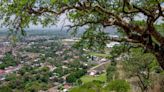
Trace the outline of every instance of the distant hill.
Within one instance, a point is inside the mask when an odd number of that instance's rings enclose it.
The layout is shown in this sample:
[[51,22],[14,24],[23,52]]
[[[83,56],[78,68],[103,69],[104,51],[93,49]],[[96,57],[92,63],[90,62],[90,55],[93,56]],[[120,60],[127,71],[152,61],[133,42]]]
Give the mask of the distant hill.
[[[68,30],[62,29],[64,30],[58,29],[47,29],[49,28],[43,29],[45,28],[41,29],[40,28],[38,29],[25,29],[27,36],[36,36],[34,35],[42,36],[46,36],[44,35],[51,36],[63,36],[72,37],[71,32],[66,31]],[[110,33],[108,34],[114,35],[118,34],[117,31],[117,29],[113,27],[109,27],[105,29],[105,32]],[[9,34],[10,33],[6,30],[8,29],[3,28],[3,30],[1,27],[0,32],[0,36],[5,36]],[[82,34],[85,30],[86,29],[82,28],[78,31],[77,30],[77,34],[74,36],[78,37],[82,35]]]

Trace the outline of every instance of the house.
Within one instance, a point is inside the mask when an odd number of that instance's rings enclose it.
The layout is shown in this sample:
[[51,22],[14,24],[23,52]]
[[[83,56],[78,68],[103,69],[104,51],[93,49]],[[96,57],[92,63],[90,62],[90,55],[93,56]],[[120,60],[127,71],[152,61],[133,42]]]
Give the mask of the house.
[[78,56],[74,56],[74,60],[75,59],[81,58]]
[[71,84],[67,83],[65,85],[64,83],[63,89],[64,87],[63,92],[68,92],[69,89],[72,88]]
[[22,64],[26,61],[20,61],[21,65]]
[[111,42],[105,46],[109,47],[107,48],[111,48],[115,46],[115,45],[119,45],[121,43],[117,42]]
[[13,73],[11,72],[15,71],[16,68],[11,66],[5,69],[5,73]]
[[68,64],[69,62],[70,61],[67,60],[63,61],[63,63]]
[[97,73],[97,71],[95,70],[91,70],[93,71],[89,71],[88,74],[92,76],[96,75]]
[[40,58],[37,58],[33,61],[36,62],[40,60]]
[[101,61],[99,62],[104,62],[109,61],[107,59],[103,58],[99,60]]
[[5,74],[5,70],[0,70],[0,75],[1,75]]
[[5,70],[4,70],[6,74],[11,73],[17,71],[22,68],[22,65],[19,65],[15,67],[11,66],[7,67],[9,68],[5,68]]
[[63,65],[62,67],[63,69],[67,69],[68,67]]
[[88,64],[86,63],[84,63],[84,66],[88,66]]
[[0,81],[4,80],[5,78],[5,70],[0,70]]

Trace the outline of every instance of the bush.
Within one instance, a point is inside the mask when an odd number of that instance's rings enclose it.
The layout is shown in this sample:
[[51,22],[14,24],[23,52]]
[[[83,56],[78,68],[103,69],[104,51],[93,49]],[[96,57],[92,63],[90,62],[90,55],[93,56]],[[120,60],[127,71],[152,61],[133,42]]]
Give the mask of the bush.
[[2,60],[3,62],[4,63],[0,64],[0,69],[4,69],[5,67],[12,66],[16,66],[19,62],[15,60],[14,56],[12,54],[8,53],[7,52]]
[[12,92],[12,89],[6,86],[2,86],[4,87],[0,87],[0,92]]
[[85,76],[86,70],[79,70],[79,71],[72,73],[68,76],[67,75],[66,80],[69,84],[70,83],[76,82],[76,80],[83,76],[84,74]]
[[91,81],[93,82],[89,82],[79,87],[76,87],[70,90],[70,92],[104,92],[102,86],[103,83],[100,81]]
[[129,83],[124,80],[114,80],[110,82],[105,88],[105,89],[109,91],[122,92],[128,92],[130,90],[130,86]]

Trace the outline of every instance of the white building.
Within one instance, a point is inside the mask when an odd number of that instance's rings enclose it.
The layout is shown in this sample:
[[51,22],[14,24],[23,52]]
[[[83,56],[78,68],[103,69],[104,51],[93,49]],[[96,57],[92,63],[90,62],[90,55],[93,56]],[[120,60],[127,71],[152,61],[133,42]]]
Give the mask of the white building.
[[121,43],[117,42],[111,42],[105,46],[109,47],[107,48],[111,48],[115,46],[115,45],[119,45]]

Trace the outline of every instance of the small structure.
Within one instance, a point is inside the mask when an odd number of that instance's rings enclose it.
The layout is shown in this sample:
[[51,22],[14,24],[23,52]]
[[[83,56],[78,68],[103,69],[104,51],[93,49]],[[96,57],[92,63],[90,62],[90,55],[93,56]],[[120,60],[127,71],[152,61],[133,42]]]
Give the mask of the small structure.
[[88,74],[92,76],[94,76],[98,73],[97,72],[96,70],[91,70],[93,71],[89,71]]
[[115,46],[115,45],[119,45],[121,43],[117,42],[111,42],[105,46],[109,47],[107,48],[111,48]]
[[71,84],[68,83],[64,84],[64,85],[63,89],[64,87],[63,92],[68,92],[68,90],[72,87]]
[[2,75],[6,72],[4,70],[0,70],[0,75]]
[[5,70],[0,70],[0,81],[1,81],[5,79],[5,75],[4,77],[5,73]]
[[105,58],[103,58],[99,60],[101,61],[99,62],[104,62],[109,61]]
[[64,65],[62,67],[63,69],[67,69],[68,67]]
[[67,60],[63,61],[63,63],[68,64],[69,62],[70,61]]

